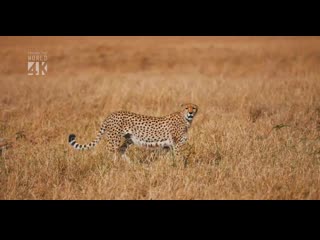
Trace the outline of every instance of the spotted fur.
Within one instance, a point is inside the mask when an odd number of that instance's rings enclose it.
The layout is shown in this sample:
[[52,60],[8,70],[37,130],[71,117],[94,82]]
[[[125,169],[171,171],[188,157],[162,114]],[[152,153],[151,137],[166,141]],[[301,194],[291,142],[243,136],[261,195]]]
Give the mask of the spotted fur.
[[112,113],[104,120],[95,140],[94,140],[88,144],[80,144],[76,142],[76,137],[73,133],[69,135],[69,144],[74,148],[78,150],[84,150],[92,148],[96,146],[104,135],[107,140],[107,147],[110,151],[119,153],[126,158],[125,153],[128,147],[133,144],[139,146],[146,147],[171,148],[178,156],[182,147],[188,140],[187,132],[191,125],[192,121],[198,110],[198,106],[190,103],[181,105],[182,110],[165,116],[159,117],[147,116],[125,111],[121,111]]

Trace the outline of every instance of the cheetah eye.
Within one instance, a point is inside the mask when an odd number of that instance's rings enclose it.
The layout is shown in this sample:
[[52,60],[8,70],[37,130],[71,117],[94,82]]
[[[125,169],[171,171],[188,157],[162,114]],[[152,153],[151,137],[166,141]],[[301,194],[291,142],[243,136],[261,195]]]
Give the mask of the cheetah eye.
[[184,108],[187,110],[188,110],[188,108]]

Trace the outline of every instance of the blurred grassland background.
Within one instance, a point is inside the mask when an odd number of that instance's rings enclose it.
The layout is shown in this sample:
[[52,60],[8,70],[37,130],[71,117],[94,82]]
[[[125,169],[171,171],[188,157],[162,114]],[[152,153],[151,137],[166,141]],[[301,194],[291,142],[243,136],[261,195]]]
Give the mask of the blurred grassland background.
[[[320,199],[320,37],[0,37],[0,199]],[[103,119],[113,111],[126,110],[146,115],[161,116],[179,110],[180,103],[192,102],[198,105],[200,109],[189,132],[190,142],[194,149],[187,166],[179,162],[173,166],[170,154],[154,152],[134,147],[130,148],[128,154],[132,161],[131,165],[124,161],[112,162],[112,156],[106,151],[103,139],[93,151],[77,152],[68,145],[67,138],[70,133],[75,133],[80,144],[93,140]],[[46,76],[27,76],[27,57],[29,51],[45,51],[48,56],[48,72]]]

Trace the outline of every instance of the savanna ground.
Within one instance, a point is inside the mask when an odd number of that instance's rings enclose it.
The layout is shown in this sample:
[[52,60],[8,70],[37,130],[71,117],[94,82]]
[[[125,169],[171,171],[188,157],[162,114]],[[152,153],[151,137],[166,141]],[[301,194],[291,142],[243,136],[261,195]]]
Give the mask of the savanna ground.
[[[320,199],[320,37],[0,37],[0,144],[1,148],[0,165],[0,199]],[[93,151],[81,152],[73,150],[67,143],[68,134],[75,133],[80,143],[86,143],[94,139],[102,121],[109,113],[119,110],[126,110],[149,115],[160,116],[179,110],[179,104],[191,101],[201,107],[189,132],[190,142],[194,149],[187,165],[181,162],[173,164],[170,154],[152,152],[134,147],[129,149],[131,165],[124,161],[112,162],[112,155],[105,151],[103,139]],[[48,75],[39,77],[27,76],[27,56],[29,51],[46,51],[48,55]]]

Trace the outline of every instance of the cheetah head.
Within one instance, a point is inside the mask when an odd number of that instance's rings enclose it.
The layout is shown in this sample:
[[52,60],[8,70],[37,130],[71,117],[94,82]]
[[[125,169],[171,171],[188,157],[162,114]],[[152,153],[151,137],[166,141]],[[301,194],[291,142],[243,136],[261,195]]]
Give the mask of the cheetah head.
[[194,104],[190,103],[186,104],[182,104],[181,106],[183,109],[183,113],[184,117],[187,121],[191,122],[198,111],[198,106]]

